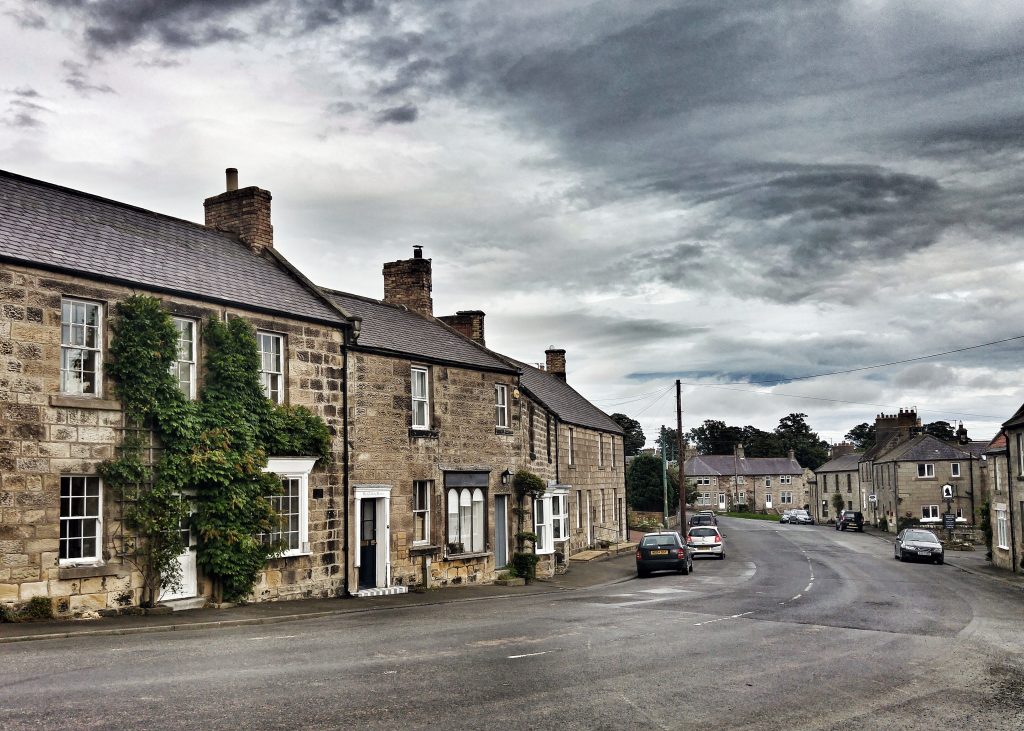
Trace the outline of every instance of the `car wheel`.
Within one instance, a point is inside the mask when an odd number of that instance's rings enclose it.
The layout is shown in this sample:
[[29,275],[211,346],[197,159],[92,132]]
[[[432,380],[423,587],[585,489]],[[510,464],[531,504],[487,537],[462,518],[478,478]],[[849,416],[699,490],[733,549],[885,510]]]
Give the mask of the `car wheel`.
[[650,571],[638,570],[637,573],[638,578],[646,578],[650,576]]
[[902,554],[901,552],[897,554],[897,559],[903,562],[905,559]]
[[938,565],[943,565],[944,563],[944,557],[939,557],[941,558],[936,559],[935,563]]
[[719,560],[723,560],[725,559],[725,555],[724,550],[718,557]]
[[680,568],[679,571],[682,575],[688,575],[689,571],[686,562],[683,562],[683,563]]

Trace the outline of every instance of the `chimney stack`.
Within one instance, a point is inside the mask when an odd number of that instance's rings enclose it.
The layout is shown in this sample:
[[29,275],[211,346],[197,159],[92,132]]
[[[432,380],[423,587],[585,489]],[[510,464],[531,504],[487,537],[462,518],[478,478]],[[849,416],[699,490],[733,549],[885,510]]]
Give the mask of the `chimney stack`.
[[745,459],[745,454],[744,447],[742,443],[736,443],[734,451],[735,457],[738,459]]
[[484,329],[484,323],[485,313],[478,310],[470,311],[458,311],[456,315],[442,316],[437,319],[439,319],[465,336],[481,345],[485,346]]
[[835,459],[839,457],[854,453],[855,450],[854,445],[844,441],[844,442],[832,445],[831,449],[830,458]]
[[556,349],[552,347],[545,351],[546,359],[546,371],[560,378],[564,381],[566,380],[566,360],[565,356],[566,352],[564,349]]
[[792,461],[796,460],[795,459],[795,450],[793,449],[789,449],[788,452],[788,458]]
[[260,253],[264,248],[273,248],[273,228],[271,224],[271,193],[253,186],[238,190],[238,170],[230,167],[226,171],[226,192],[209,198],[204,201],[205,215],[205,226],[219,230],[234,233],[256,253]]
[[433,317],[431,293],[432,281],[431,260],[422,258],[422,246],[415,246],[412,259],[388,262],[383,265],[384,289],[384,302],[400,306],[428,317]]

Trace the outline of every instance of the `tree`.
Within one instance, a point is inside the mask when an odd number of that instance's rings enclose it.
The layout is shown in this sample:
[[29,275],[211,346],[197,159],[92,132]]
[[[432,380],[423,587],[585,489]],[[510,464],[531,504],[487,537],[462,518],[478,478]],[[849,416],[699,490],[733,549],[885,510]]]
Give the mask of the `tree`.
[[745,449],[745,457],[776,457],[785,455],[785,449],[781,446],[777,435],[771,432],[766,432],[755,427],[749,425],[742,428],[743,437],[742,442]]
[[623,439],[625,456],[634,456],[638,454],[639,450],[643,448],[646,442],[646,438],[639,422],[621,413],[614,413],[609,417],[614,421],[623,429],[624,433]]
[[689,437],[699,453],[709,455],[723,455],[732,454],[736,445],[742,443],[744,439],[744,430],[738,427],[728,426],[722,421],[709,419],[704,421],[702,425],[690,430]]
[[834,508],[837,514],[837,520],[839,514],[845,507],[845,502],[843,497],[841,493],[836,492],[832,496],[831,500]]
[[813,470],[828,460],[829,447],[827,443],[819,437],[817,433],[813,432],[806,421],[806,414],[800,413],[792,413],[782,418],[775,430],[775,434],[778,438],[782,448],[786,450],[792,449],[798,462],[803,466]]
[[[663,511],[664,502],[662,480],[662,461],[660,456],[646,455],[638,455],[631,462],[626,475],[628,503],[633,509],[644,511]],[[674,513],[674,506],[678,504],[678,471],[668,475],[669,511]]]
[[845,439],[851,442],[857,451],[864,451],[874,446],[876,437],[875,430],[875,425],[864,422],[854,427],[845,435]]
[[[678,446],[677,429],[662,426],[658,438],[654,441],[658,449],[659,455],[663,453],[668,461],[673,461],[677,460],[678,454]],[[664,451],[661,450],[664,445]]]
[[957,440],[957,435],[952,425],[948,422],[940,420],[926,424],[923,431],[944,441],[948,441],[952,442]]

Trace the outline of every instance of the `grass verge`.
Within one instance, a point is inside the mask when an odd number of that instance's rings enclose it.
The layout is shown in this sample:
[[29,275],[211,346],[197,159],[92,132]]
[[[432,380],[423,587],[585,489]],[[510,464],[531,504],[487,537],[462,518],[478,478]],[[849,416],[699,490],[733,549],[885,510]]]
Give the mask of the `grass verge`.
[[777,522],[779,518],[779,515],[745,512],[729,512],[724,514],[729,517],[749,519],[764,520]]

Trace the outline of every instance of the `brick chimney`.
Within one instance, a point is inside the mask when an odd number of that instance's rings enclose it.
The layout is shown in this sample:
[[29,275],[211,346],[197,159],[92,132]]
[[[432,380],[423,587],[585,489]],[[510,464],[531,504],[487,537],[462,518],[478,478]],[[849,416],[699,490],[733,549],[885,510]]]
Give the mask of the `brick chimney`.
[[563,349],[550,348],[545,351],[546,359],[546,371],[566,381],[566,359],[565,357],[566,351]]
[[209,198],[204,201],[205,215],[205,226],[219,230],[234,233],[256,253],[260,253],[264,248],[273,248],[273,228],[271,224],[271,193],[254,186],[238,189],[238,173],[236,168],[227,168],[226,173],[226,192]]
[[737,443],[734,450],[734,454],[737,459],[745,459],[745,452],[744,447],[741,443]]
[[835,459],[845,455],[854,453],[855,449],[853,444],[844,441],[844,442],[832,445],[831,449],[830,458]]
[[437,319],[439,319],[465,336],[481,345],[485,345],[484,330],[484,323],[485,313],[478,310],[471,310],[469,311],[458,311],[456,315],[442,316]]
[[795,461],[795,450],[793,449],[789,449],[788,452],[788,456],[789,460],[794,461]]
[[888,414],[881,413],[876,416],[876,423],[875,442],[879,445],[884,445],[895,439],[899,442],[903,441],[921,429],[921,421],[917,416],[916,409],[905,409],[901,408],[898,414]]
[[413,259],[388,262],[383,265],[384,287],[384,301],[390,304],[402,306],[428,317],[433,316],[431,295],[432,282],[431,260],[422,258],[422,246],[414,246]]

